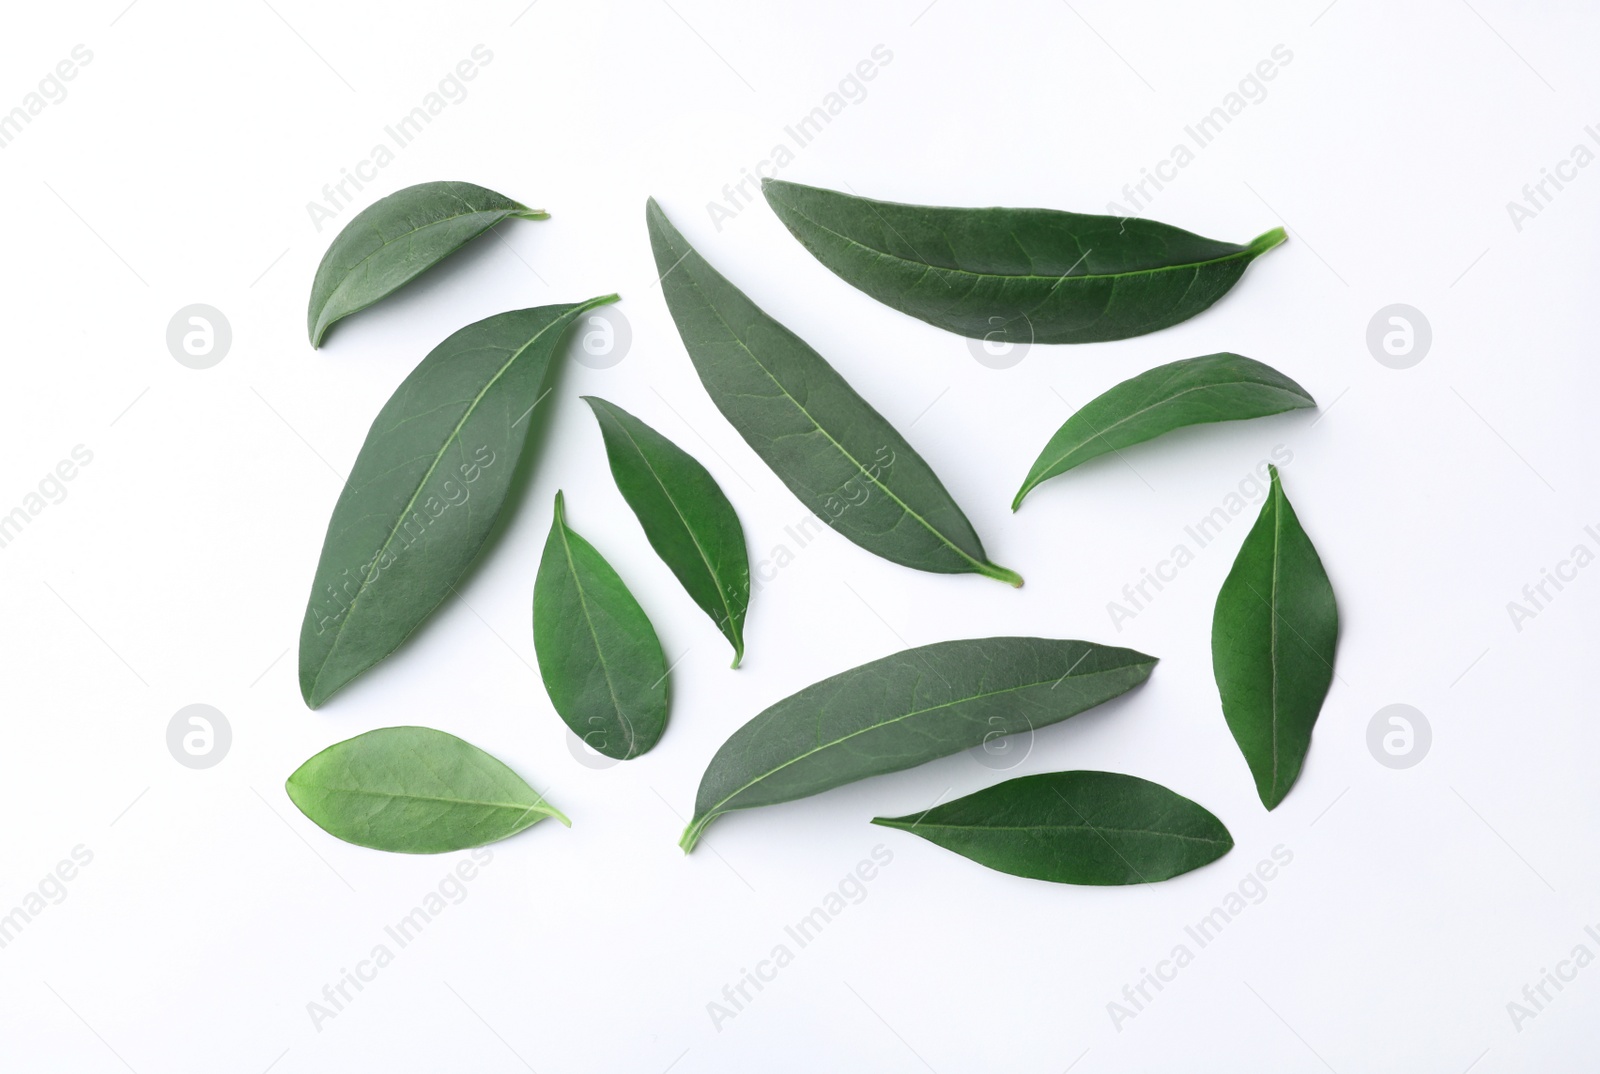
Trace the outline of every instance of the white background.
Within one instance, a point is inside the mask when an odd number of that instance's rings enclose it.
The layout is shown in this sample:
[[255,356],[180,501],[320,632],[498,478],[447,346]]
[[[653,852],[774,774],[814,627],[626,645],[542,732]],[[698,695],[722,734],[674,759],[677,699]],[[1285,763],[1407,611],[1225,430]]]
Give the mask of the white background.
[[[349,4],[96,0],[13,10],[0,41],[0,111],[11,108],[80,43],[94,59],[1,153],[6,350],[0,514],[82,443],[94,459],[0,556],[5,702],[0,772],[0,912],[20,903],[80,843],[94,860],[0,952],[0,1068],[83,1072],[712,1071],[1551,1071],[1593,1067],[1600,968],[1586,968],[1520,1025],[1507,1008],[1600,924],[1592,673],[1600,567],[1583,571],[1518,630],[1506,608],[1600,524],[1594,469],[1597,166],[1585,169],[1519,230],[1505,208],[1600,123],[1591,5],[1337,0],[1187,4],[819,0],[762,11],[712,0]],[[1081,889],[1010,878],[868,821],[988,787],[1006,775],[964,755],[787,805],[724,817],[690,858],[675,845],[705,762],[735,726],[805,683],[909,645],[1012,632],[1123,643],[1163,658],[1144,689],[1038,736],[1012,775],[1084,767],[1137,773],[1197,799],[1229,824],[1238,846],[1217,864],[1151,888]],[[1022,588],[900,569],[826,532],[775,573],[754,599],[744,668],[651,551],[611,481],[583,392],[621,403],[702,459],[739,508],[753,561],[768,559],[806,513],[719,416],[698,383],[661,300],[642,218],[651,193],[712,263],[822,351],[925,455]],[[985,368],[962,340],[878,305],[817,265],[760,204],[715,227],[706,210],[881,43],[893,58],[782,176],[911,203],[1044,205],[1100,213],[1280,44],[1293,61],[1146,209],[1155,218],[1237,242],[1282,223],[1291,235],[1212,310],[1170,331],[1113,344],[1035,348],[1013,369]],[[466,585],[399,653],[314,713],[299,700],[292,649],[328,515],[372,417],[397,383],[447,333],[483,315],[615,291],[633,328],[632,351],[613,369],[566,368],[537,476]],[[1255,505],[1118,632],[1106,610],[1279,444],[1294,454],[1283,482],[1334,581],[1343,623],[1337,671],[1302,778],[1280,809],[1265,813],[1221,716],[1209,662],[1210,609]],[[447,728],[502,757],[573,817],[501,843],[466,893],[330,1020],[307,1011],[466,855],[396,857],[337,843],[299,815],[281,790],[286,774],[330,742],[400,722]],[[600,770],[577,762],[532,666],[530,588],[558,486],[573,521],[630,581],[676,664],[669,733],[648,757]],[[1184,432],[1042,486],[1015,517],[1008,501],[1037,450],[1073,407],[1151,365],[1226,348],[1269,362],[1305,384],[1323,410]],[[384,192],[442,178],[473,180],[554,213],[547,222],[511,222],[394,300],[339,325],[316,353],[304,340],[308,283],[336,227]],[[494,57],[452,104],[320,233],[306,210],[479,43]],[[865,892],[729,1021],[707,1010],[880,843],[894,856]],[[200,301],[227,316],[234,342],[214,369],[185,369],[164,342],[173,312]],[[168,720],[197,701],[226,714],[234,743],[216,767],[191,771],[167,752]],[[1373,313],[1401,301],[1425,313],[1434,343],[1413,369],[1386,369],[1365,343]],[[1393,771],[1368,752],[1368,722],[1388,703],[1416,705],[1433,729],[1423,763]],[[1294,859],[1204,950],[1185,934],[1281,844]],[[1182,942],[1195,957],[1130,1020],[1107,1009]]]

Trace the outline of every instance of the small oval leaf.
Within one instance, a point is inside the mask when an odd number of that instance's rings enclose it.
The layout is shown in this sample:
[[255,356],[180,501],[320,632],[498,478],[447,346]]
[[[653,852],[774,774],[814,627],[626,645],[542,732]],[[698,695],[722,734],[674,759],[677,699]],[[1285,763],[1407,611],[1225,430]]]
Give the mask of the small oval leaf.
[[743,627],[750,599],[750,570],[743,529],[734,508],[706,468],[662,434],[622,408],[597,397],[585,396],[600,426],[615,483],[639,521],[652,547],[734,648],[733,667],[738,668],[744,652]]
[[762,190],[777,216],[815,257],[844,280],[886,305],[953,332],[998,343],[1084,343],[1124,339],[1171,326],[1202,312],[1233,287],[1252,260],[1285,240],[1285,230],[1276,227],[1245,246],[1216,241],[1164,224],[1135,217],[1099,216],[1044,209],[934,207],[879,201],[775,179],[765,179]]
[[1314,399],[1299,384],[1266,364],[1237,354],[1217,353],[1161,365],[1118,384],[1078,409],[1051,438],[1031,468],[1011,506],[1015,512],[1028,492],[1044,481],[1095,458],[1190,425],[1246,419],[1317,406]]
[[1261,801],[1271,811],[1285,798],[1301,771],[1316,720],[1332,679],[1338,629],[1338,616],[1333,590],[1318,554],[1284,494],[1276,467],[1270,467],[1271,486],[1268,496],[1219,593],[1214,614],[1212,642],[1214,669],[1225,719],[1252,772]]
[[307,317],[308,336],[313,347],[318,347],[331,325],[383,298],[507,218],[546,219],[549,213],[527,207],[492,190],[466,182],[441,181],[413,185],[382,198],[357,214],[339,233],[322,258],[313,283]]
[[617,300],[613,294],[578,304],[547,306],[498,314],[460,329],[432,350],[396,390],[373,423],[330,518],[300,638],[300,686],[307,704],[313,708],[397,648],[451,592],[486,540],[504,504],[531,429],[541,426],[548,408],[539,409],[556,349],[567,327],[587,309]]
[[422,854],[441,853],[484,845],[509,837],[550,816],[570,828],[569,820],[497,758],[453,735],[427,727],[401,726],[374,730],[328,747],[302,764],[286,781],[286,790],[293,803],[318,826],[342,841],[385,851]]
[[713,268],[689,245],[652,198],[647,205],[647,220],[664,296],[687,350],[712,401],[758,455],[810,511],[854,543],[892,562],[935,573],[978,573],[1019,587],[1023,580],[1014,572],[990,563],[971,524],[929,466],[893,427],[810,346],[768,315]]
[[875,824],[905,830],[997,871],[1038,880],[1081,885],[1123,885],[1157,882],[1183,874],[1220,858],[1234,846],[1232,837],[1220,820],[1200,805],[1160,785],[1129,775],[1095,771],[1071,771],[1023,776],[906,817],[873,819]]
[[552,526],[537,573],[533,597],[533,636],[540,672],[554,708],[575,734],[599,754],[625,760],[644,754],[658,742],[665,729],[668,713],[667,667],[660,643],[648,617],[616,572],[594,547],[566,525],[563,495],[557,492]]
[[1007,735],[1051,725],[1122,694],[1148,679],[1157,659],[1132,650],[1079,641],[1020,637],[999,637],[942,642],[906,650],[820,681],[767,708],[735,732],[716,753],[701,780],[693,818],[679,845],[690,851],[708,824],[724,812],[804,798],[867,777],[912,767]]

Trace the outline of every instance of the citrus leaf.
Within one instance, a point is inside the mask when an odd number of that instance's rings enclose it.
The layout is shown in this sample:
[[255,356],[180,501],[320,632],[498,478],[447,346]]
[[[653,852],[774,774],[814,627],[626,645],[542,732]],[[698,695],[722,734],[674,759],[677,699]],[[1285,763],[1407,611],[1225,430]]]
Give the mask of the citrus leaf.
[[1301,771],[1315,723],[1332,680],[1339,621],[1333,590],[1319,557],[1284,493],[1276,467],[1270,467],[1270,492],[1219,593],[1214,614],[1212,641],[1214,670],[1226,722],[1252,772],[1261,801],[1271,811],[1285,798]]
[[731,503],[705,467],[659,432],[620,407],[596,397],[585,396],[599,423],[615,483],[638,519],[652,547],[690,595],[734,647],[733,667],[738,667],[744,652],[743,627],[750,599],[750,570],[743,529]]
[[492,755],[453,735],[427,727],[401,726],[374,730],[328,747],[305,762],[286,781],[286,792],[297,807],[319,827],[345,842],[386,851],[427,854],[471,848],[507,838],[550,816],[569,827],[571,822],[520,777]]
[[1123,339],[1166,328],[1204,311],[1235,285],[1252,260],[1285,240],[1285,230],[1277,227],[1245,245],[1214,241],[1156,221],[1043,209],[934,207],[879,201],[775,179],[765,179],[762,192],[781,221],[814,256],[842,279],[887,305],[952,332],[997,343],[1083,343]]
[[1132,650],[1079,641],[1020,637],[996,637],[943,642],[906,650],[822,680],[767,708],[735,732],[715,754],[700,782],[694,816],[679,845],[690,851],[710,822],[722,813],[810,796],[864,778],[912,767],[1003,736],[1048,726],[1120,695],[1147,680],[1157,660]]
[[557,491],[554,517],[535,581],[533,597],[533,636],[540,672],[554,708],[575,734],[600,754],[627,760],[649,751],[663,735],[668,715],[667,667],[660,642],[644,610],[602,554],[566,525],[563,494]]
[[712,401],[758,455],[810,511],[854,543],[892,562],[935,573],[977,573],[1021,586],[1018,574],[990,563],[971,524],[928,465],[893,427],[810,346],[769,316],[713,268],[689,244],[651,198],[646,217],[664,295],[688,353]]
[[1219,819],[1198,804],[1160,785],[1129,775],[1095,771],[1072,771],[1023,776],[903,818],[874,818],[874,824],[905,830],[990,868],[1026,878],[1081,885],[1125,885],[1163,881],[1217,860],[1234,846],[1232,837]]
[[1040,483],[1096,457],[1119,450],[1185,426],[1253,418],[1316,405],[1315,400],[1297,383],[1266,364],[1233,353],[1217,353],[1162,365],[1117,384],[1076,411],[1047,442],[1015,497],[1011,508],[1015,511],[1029,491]]
[[546,219],[549,213],[529,208],[494,191],[465,182],[440,181],[415,185],[390,194],[360,212],[340,231],[324,255],[313,282],[307,317],[308,336],[313,347],[318,347],[332,324],[377,302],[507,218]]
[[532,429],[541,425],[549,408],[538,408],[562,334],[585,310],[617,300],[613,294],[576,304],[547,306],[498,314],[461,329],[434,348],[396,390],[375,419],[336,504],[325,537],[300,638],[299,671],[302,696],[312,709],[397,648],[450,593],[477,555],[501,511]]

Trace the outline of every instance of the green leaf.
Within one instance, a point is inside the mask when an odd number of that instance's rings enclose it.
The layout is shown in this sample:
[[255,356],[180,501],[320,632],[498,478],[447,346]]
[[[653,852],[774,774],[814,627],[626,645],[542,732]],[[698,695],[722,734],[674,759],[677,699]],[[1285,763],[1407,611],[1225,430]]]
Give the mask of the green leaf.
[[1021,586],[1019,575],[989,562],[973,527],[925,461],[816,351],[768,315],[715,270],[691,247],[651,198],[647,206],[647,220],[664,296],[698,374],[716,406],[762,459],[807,508],[852,542],[892,562],[935,573],[977,573]]
[[663,435],[622,408],[597,397],[585,396],[600,426],[614,480],[639,521],[651,546],[734,647],[733,667],[738,668],[744,652],[743,627],[750,598],[750,568],[743,530],[734,508],[706,468]]
[[1260,417],[1299,408],[1315,408],[1316,402],[1299,384],[1266,364],[1233,353],[1218,353],[1161,365],[1118,384],[1077,410],[1050,439],[1031,468],[1011,507],[1015,511],[1032,488],[1093,458],[1125,448],[1185,426]]
[[1086,885],[1128,885],[1166,880],[1217,860],[1234,846],[1232,837],[1220,820],[1198,804],[1160,785],[1129,775],[1095,771],[1069,771],[1020,777],[907,817],[873,819],[875,824],[905,830],[990,868],[1014,875],[1053,882]]
[[868,777],[912,767],[1006,735],[1051,725],[1120,695],[1147,680],[1157,659],[1131,650],[1078,641],[1019,637],[997,637],[943,642],[903,651],[820,681],[769,707],[734,733],[716,753],[701,780],[693,819],[679,844],[688,852],[711,821],[724,812],[799,799]]
[[536,577],[533,596],[533,636],[540,673],[555,709],[575,734],[598,752],[617,759],[630,759],[649,751],[663,735],[668,715],[667,664],[658,638],[646,614],[616,572],[594,547],[566,525],[563,495],[557,491],[552,525]]
[[1317,553],[1284,494],[1276,467],[1270,467],[1271,490],[1218,595],[1212,637],[1214,671],[1225,719],[1252,772],[1261,801],[1270,811],[1284,799],[1301,771],[1320,709],[1332,680],[1339,621],[1333,590]]
[[1275,228],[1246,245],[1218,242],[1155,221],[1042,209],[929,207],[873,200],[768,178],[762,190],[776,214],[808,251],[842,279],[891,307],[963,336],[1013,343],[1083,343],[1125,339],[1171,326],[1206,310],[1237,282],[1250,262],[1285,239],[1283,228]]
[[361,846],[393,852],[425,854],[446,852],[489,844],[515,834],[550,816],[570,828],[570,821],[498,759],[454,735],[426,727],[402,726],[374,730],[328,747],[305,762],[286,781],[286,792],[297,807],[313,822],[338,839]]
[[547,212],[534,210],[493,191],[466,182],[429,182],[405,188],[381,199],[355,216],[339,233],[323,257],[313,283],[307,317],[308,334],[313,348],[318,347],[330,327],[337,321],[377,302],[507,218],[546,219]]
[[545,306],[495,315],[463,328],[435,347],[400,385],[374,421],[330,518],[300,638],[300,685],[307,704],[314,709],[352,679],[394,651],[454,589],[488,537],[504,503],[532,427],[540,426],[547,410],[537,410],[562,334],[583,312],[618,298],[613,294],[578,304]]

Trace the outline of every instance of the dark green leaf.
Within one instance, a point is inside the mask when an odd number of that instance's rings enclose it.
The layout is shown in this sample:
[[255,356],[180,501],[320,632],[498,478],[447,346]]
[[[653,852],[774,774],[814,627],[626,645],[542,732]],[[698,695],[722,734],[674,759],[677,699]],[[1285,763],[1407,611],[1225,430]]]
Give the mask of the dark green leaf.
[[1226,721],[1253,774],[1260,799],[1270,811],[1284,799],[1300,773],[1320,709],[1332,680],[1339,620],[1333,590],[1320,559],[1283,492],[1277,468],[1270,467],[1272,488],[1220,591],[1215,608],[1212,641],[1214,669]]
[[1093,771],[1074,771],[1022,776],[908,817],[874,819],[875,824],[902,829],[995,870],[1027,878],[1082,885],[1128,885],[1166,880],[1217,860],[1233,847],[1232,837],[1219,819],[1198,804],[1154,783],[1130,775]]
[[300,639],[300,684],[306,703],[315,709],[343,685],[391,653],[447,597],[480,550],[500,512],[532,427],[539,426],[546,411],[537,409],[563,331],[586,310],[617,299],[614,294],[579,304],[547,306],[498,314],[460,329],[431,351],[396,390],[373,423],[330,519]]
[[665,298],[691,358],[713,402],[747,442],[808,509],[854,543],[893,562],[936,573],[977,573],[1021,586],[1019,575],[989,562],[974,529],[926,462],[816,351],[768,315],[699,256],[651,199],[646,206],[650,235]]
[[709,823],[724,812],[803,798],[864,778],[911,767],[981,744],[993,738],[1053,724],[1122,694],[1146,680],[1157,660],[1135,651],[1079,641],[1018,637],[947,641],[904,651],[822,680],[769,707],[734,733],[715,754],[700,783],[694,816],[679,845],[690,851]]
[[425,727],[403,726],[374,730],[328,747],[301,765],[286,781],[287,795],[308,818],[336,838],[365,847],[403,853],[440,853],[484,845],[509,837],[550,816],[570,827],[569,820],[498,759],[454,735]]
[[622,495],[637,516],[652,547],[734,647],[733,667],[738,667],[744,651],[743,627],[750,598],[750,572],[744,533],[735,510],[706,468],[659,432],[626,411],[600,398],[585,396],[600,425],[613,477]]
[[525,206],[491,190],[466,182],[421,183],[390,194],[357,214],[339,233],[321,260],[312,288],[307,321],[310,343],[317,348],[333,323],[382,299],[503,220],[510,218],[545,219],[549,214]]
[[533,636],[540,673],[556,711],[574,732],[596,751],[612,758],[629,759],[649,751],[663,735],[668,715],[667,667],[660,642],[647,616],[620,577],[595,548],[566,525],[562,493],[556,493],[554,518],[536,577],[533,598]]
[[1260,417],[1298,408],[1315,408],[1316,402],[1300,385],[1268,365],[1237,354],[1219,353],[1161,365],[1120,383],[1084,405],[1059,428],[1039,455],[1012,504],[1015,511],[1029,491],[1042,482],[1103,454],[1107,454],[1185,426]]
[[1165,224],[1133,217],[1099,216],[1040,209],[930,207],[872,200],[770,178],[762,183],[766,198],[783,223],[815,257],[844,280],[887,305],[952,332],[998,342],[1083,343],[1123,339],[1171,326],[1206,310],[1237,282],[1251,260],[1285,240],[1283,228],[1273,229],[1245,246],[1214,241]]

